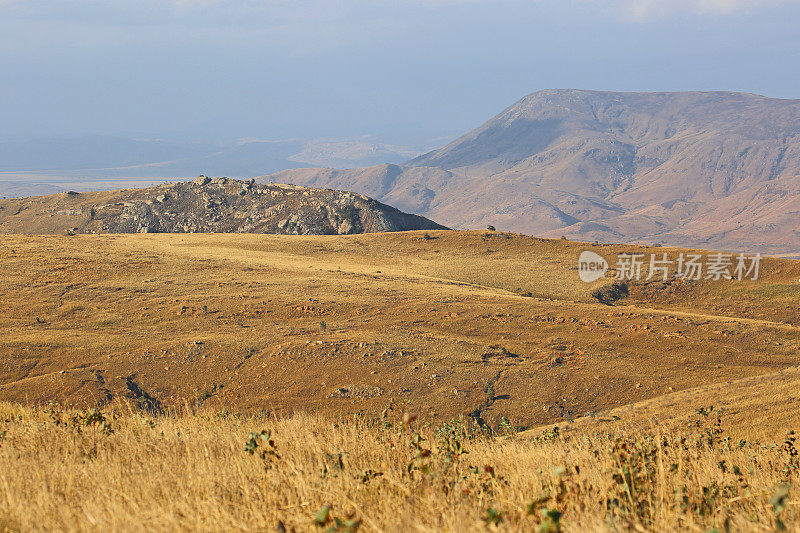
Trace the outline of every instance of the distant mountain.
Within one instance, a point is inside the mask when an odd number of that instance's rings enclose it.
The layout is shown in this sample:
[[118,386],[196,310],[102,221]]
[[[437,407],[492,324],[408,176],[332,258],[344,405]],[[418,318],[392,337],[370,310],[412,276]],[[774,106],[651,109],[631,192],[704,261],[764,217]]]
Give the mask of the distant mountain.
[[[401,162],[422,153],[412,148],[381,143],[365,139],[244,140],[228,143],[185,143],[160,140],[140,140],[103,136],[90,136],[74,138],[0,142],[0,197],[16,197],[31,194],[45,194],[69,188],[88,190],[112,187],[127,178],[151,178],[156,182],[172,178],[185,178],[202,174],[249,178],[265,173],[312,165],[340,168],[372,165],[383,162]],[[130,185],[139,185],[135,179]]]
[[64,191],[64,188],[55,185],[51,183],[44,183],[35,181],[19,180],[4,180],[0,182],[0,199],[51,194]]
[[157,140],[140,140],[109,136],[94,135],[81,137],[40,139],[0,142],[0,172],[35,172],[125,168],[175,160],[197,158],[207,153],[216,151],[220,148],[208,143],[180,143]]
[[652,93],[621,93],[572,90],[546,90],[527,96],[486,123],[444,147],[401,164],[387,164],[351,170],[317,169],[288,170],[259,178],[264,182],[276,181],[354,190],[457,228],[474,228],[488,225],[529,234],[587,240],[660,243],[767,252],[796,252],[800,247],[800,100],[773,99],[750,94],[723,92]]
[[139,189],[81,193],[70,191],[48,196],[5,200],[0,200],[0,233],[184,233],[346,234],[422,230],[448,229],[421,216],[408,214],[357,193],[300,187],[292,185],[257,185],[253,180],[243,181],[221,178],[200,177],[193,181]]

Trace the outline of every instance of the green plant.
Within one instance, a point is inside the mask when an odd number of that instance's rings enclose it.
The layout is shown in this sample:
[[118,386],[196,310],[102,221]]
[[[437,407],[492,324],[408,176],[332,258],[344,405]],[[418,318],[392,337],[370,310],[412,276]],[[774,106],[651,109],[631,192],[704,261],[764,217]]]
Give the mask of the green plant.
[[449,423],[445,423],[439,426],[436,430],[436,435],[439,441],[437,449],[444,462],[444,471],[446,472],[464,455],[469,453],[464,447],[463,442],[467,437],[467,429],[462,420]]
[[561,533],[561,522],[562,514],[558,509],[543,508],[540,510],[541,520],[539,527],[540,533]]
[[431,454],[431,450],[422,445],[425,439],[418,433],[414,433],[411,438],[410,445],[413,451],[413,456],[407,467],[407,471],[413,478],[413,473],[417,471],[424,475],[430,474],[431,470],[430,460]]
[[314,515],[313,520],[314,525],[320,528],[325,528],[327,525],[326,533],[355,533],[360,528],[360,520],[355,519],[352,515],[342,518],[333,516],[331,506],[325,505],[320,508]]
[[340,452],[339,453],[325,454],[325,458],[323,462],[323,465],[320,471],[320,476],[324,477],[331,473],[332,477],[336,477],[346,469],[343,460],[344,453]]
[[560,436],[560,431],[559,426],[556,425],[551,428],[543,431],[541,435],[536,436],[533,440],[540,443],[546,443],[551,442],[557,440]]
[[499,432],[503,435],[510,435],[516,432],[516,429],[506,417],[502,416],[498,425]]
[[528,503],[526,507],[527,514],[533,516],[539,515],[539,521],[538,528],[540,533],[559,533],[561,530],[561,519],[563,515],[563,510],[568,491],[565,479],[568,474],[567,468],[562,466],[554,469],[552,475],[558,480],[554,484],[547,480],[543,480],[545,486],[545,490],[539,499]]
[[281,458],[277,451],[277,447],[275,442],[271,437],[271,431],[263,430],[261,432],[255,433],[250,433],[244,447],[244,451],[252,455],[258,454],[264,463],[264,467],[268,470],[272,468]]
[[489,507],[486,511],[483,518],[484,522],[488,525],[498,525],[503,522],[503,513],[499,511],[492,507]]
[[651,496],[655,491],[655,487],[658,471],[658,446],[653,437],[640,439],[624,438],[615,439],[612,445],[611,453],[615,471],[612,475],[615,484],[615,489],[607,498],[607,508],[619,510],[623,516],[645,525],[650,524],[653,517],[651,501]]
[[800,456],[796,444],[796,436],[794,431],[792,430],[787,435],[781,448],[784,452],[786,456],[786,464],[782,473],[784,477],[789,478],[794,473],[800,470]]
[[103,434],[109,435],[114,432],[110,423],[102,412],[97,409],[92,409],[86,412],[81,412],[73,414],[71,418],[72,425],[76,427],[84,426],[92,426],[99,425]]
[[374,469],[367,469],[360,472],[357,477],[361,482],[363,484],[367,484],[371,481],[383,475],[383,472],[372,470]]
[[790,485],[779,485],[770,500],[770,505],[772,506],[776,521],[776,530],[780,531],[784,531],[787,529],[783,521],[783,515],[785,510],[790,488]]

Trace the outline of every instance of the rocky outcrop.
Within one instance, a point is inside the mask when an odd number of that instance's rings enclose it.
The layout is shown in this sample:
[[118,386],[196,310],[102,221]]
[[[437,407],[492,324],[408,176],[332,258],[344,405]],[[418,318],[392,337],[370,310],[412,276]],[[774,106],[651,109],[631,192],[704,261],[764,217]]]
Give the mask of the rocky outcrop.
[[76,233],[206,233],[347,234],[447,228],[420,216],[405,213],[360,194],[342,191],[276,184],[258,184],[253,180],[245,181],[201,176],[193,181],[142,189],[85,193],[63,193],[49,196],[0,201],[0,231],[8,233],[57,233],[65,231]]

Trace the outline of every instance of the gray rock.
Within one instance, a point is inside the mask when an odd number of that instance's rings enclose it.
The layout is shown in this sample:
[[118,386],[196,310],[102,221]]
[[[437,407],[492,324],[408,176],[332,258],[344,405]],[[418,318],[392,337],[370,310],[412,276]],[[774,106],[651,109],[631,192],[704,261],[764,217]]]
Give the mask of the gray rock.
[[354,226],[353,225],[349,220],[343,220],[339,225],[337,231],[340,235],[343,235],[348,234],[352,232]]
[[[207,186],[213,181],[209,177],[201,176],[195,180],[163,186],[119,191],[110,203],[108,199],[95,205],[74,206],[63,196],[43,198],[42,214],[51,216],[58,232],[66,231],[69,225],[79,223],[76,233],[88,233],[93,231],[117,233],[162,233],[185,232],[310,234],[320,235],[349,234],[378,231],[445,229],[422,217],[407,214],[373,201],[365,202],[355,195],[338,191],[290,186],[261,185],[250,181],[226,180],[226,185]],[[58,215],[80,216],[81,220],[69,218],[58,219]],[[219,179],[213,183],[220,184],[223,180]]]

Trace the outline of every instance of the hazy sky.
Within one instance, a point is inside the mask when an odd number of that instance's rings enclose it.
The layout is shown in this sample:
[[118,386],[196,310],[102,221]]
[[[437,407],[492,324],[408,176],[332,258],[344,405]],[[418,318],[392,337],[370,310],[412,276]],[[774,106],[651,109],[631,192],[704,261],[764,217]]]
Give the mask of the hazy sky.
[[408,0],[0,0],[0,138],[100,134],[221,139],[248,137],[270,138],[371,135],[394,141],[467,131],[528,93],[545,88],[581,88],[632,91],[671,90],[737,90],[800,99],[800,0]]

